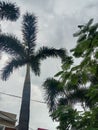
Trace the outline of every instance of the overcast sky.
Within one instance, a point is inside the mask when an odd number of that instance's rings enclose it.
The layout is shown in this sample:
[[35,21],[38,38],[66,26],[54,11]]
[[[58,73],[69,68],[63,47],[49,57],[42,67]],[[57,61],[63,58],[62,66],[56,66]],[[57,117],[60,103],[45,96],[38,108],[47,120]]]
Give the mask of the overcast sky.
[[[41,46],[46,46],[58,48],[66,48],[68,51],[75,46],[76,42],[72,35],[77,29],[77,25],[80,24],[86,23],[90,18],[94,18],[95,22],[98,21],[98,15],[97,17],[98,7],[98,0],[84,0],[86,1],[80,0],[29,0],[10,0],[8,1],[16,2],[16,4],[20,7],[21,13],[23,15],[26,11],[34,13],[38,18],[38,24],[37,45],[37,49]],[[60,70],[60,59],[50,59],[50,58],[43,62],[42,61],[41,69],[41,73],[40,77],[35,77],[32,73],[31,77],[32,85],[31,98],[37,100],[43,101],[43,91],[41,86],[43,82],[46,78],[51,77]],[[49,116],[48,109],[46,105],[34,102],[31,102],[30,121],[30,128],[34,129],[35,130],[39,127],[46,128],[50,130],[56,130],[56,128],[55,128],[57,124],[53,122]],[[10,77],[7,82],[1,81],[0,79],[0,91],[3,92],[20,96],[22,95],[23,84],[24,80],[25,72],[25,68],[21,68],[18,70],[14,71],[14,72]],[[16,113],[18,118],[20,108],[21,100],[16,98],[10,97],[4,95],[0,95],[0,110],[8,111],[9,112]],[[6,22],[5,21],[1,22],[2,31],[4,32],[8,32],[13,33],[19,38],[22,40],[21,27],[22,16],[21,16],[19,20],[16,23]],[[0,69],[2,68],[5,63],[7,59],[8,58],[4,55],[1,60],[0,63]]]

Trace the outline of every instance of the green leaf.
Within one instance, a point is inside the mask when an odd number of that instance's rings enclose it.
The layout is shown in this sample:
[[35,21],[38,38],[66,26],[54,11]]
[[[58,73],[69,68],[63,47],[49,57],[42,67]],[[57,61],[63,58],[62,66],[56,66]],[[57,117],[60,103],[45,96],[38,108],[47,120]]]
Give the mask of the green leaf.
[[86,39],[86,34],[81,34],[77,41],[78,42],[80,42]]
[[96,31],[98,27],[98,23],[94,24],[93,26],[89,27],[90,34],[91,33],[92,33]]
[[81,65],[77,65],[77,66],[71,68],[71,71],[75,71],[81,68]]
[[79,31],[78,31],[72,35],[75,37],[79,36],[82,32],[80,29]]
[[95,54],[95,58],[97,58],[98,60],[98,50]]
[[94,19],[92,19],[94,18],[90,19],[86,25],[88,27],[92,24]]
[[75,85],[78,83],[78,76],[76,74],[72,74],[71,76],[71,80],[70,78],[72,84]]
[[53,76],[56,77],[60,76],[63,72],[64,71],[59,71],[58,73]]

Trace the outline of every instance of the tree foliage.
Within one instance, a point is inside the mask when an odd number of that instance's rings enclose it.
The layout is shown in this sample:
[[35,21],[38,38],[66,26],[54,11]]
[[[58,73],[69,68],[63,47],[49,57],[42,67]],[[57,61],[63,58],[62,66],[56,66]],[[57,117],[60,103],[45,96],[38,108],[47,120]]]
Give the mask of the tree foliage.
[[[58,92],[54,91],[55,94],[56,92],[56,99],[57,103],[56,110],[50,112],[53,119],[59,122],[59,126],[57,128],[60,130],[98,130],[98,23],[93,24],[93,19],[91,19],[84,25],[78,25],[79,30],[75,33],[72,35],[77,38],[77,45],[72,49],[71,50],[73,57],[70,57],[70,55],[62,65],[61,69],[61,71],[56,74],[55,73],[55,78],[58,77],[59,79],[60,85],[55,85],[55,86],[51,84],[51,80],[49,81],[46,80],[45,82],[49,82],[48,87],[53,88],[51,89],[58,88],[58,87],[62,88],[62,93],[59,89]],[[81,59],[79,64],[75,66],[73,58],[77,58]],[[77,103],[81,104],[82,108],[80,112],[79,110],[74,108],[74,107]],[[52,100],[50,99],[49,99],[47,95],[48,91],[45,91],[46,100]],[[50,105],[48,101],[48,106]],[[44,89],[46,90],[45,86]]]

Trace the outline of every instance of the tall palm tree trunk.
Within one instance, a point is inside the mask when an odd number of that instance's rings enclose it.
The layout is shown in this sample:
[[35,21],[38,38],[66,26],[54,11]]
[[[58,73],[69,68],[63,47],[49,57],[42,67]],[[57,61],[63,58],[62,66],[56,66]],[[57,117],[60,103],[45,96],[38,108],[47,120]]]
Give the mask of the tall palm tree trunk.
[[22,100],[21,108],[20,112],[19,123],[18,130],[28,130],[29,128],[29,120],[30,106],[30,91],[31,87],[30,78],[30,68],[29,64],[27,64],[26,77],[25,78],[23,91]]

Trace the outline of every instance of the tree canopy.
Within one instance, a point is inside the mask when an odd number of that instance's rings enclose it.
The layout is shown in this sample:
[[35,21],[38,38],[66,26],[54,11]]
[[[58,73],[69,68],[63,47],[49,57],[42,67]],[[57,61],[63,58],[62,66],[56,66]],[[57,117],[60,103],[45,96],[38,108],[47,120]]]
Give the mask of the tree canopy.
[[[59,121],[59,126],[56,128],[59,130],[87,130],[98,130],[98,23],[93,24],[93,19],[91,19],[84,25],[78,25],[79,30],[75,33],[72,35],[77,38],[77,44],[75,48],[71,49],[72,54],[73,55],[68,57],[66,61],[62,64],[61,68],[62,70],[56,74],[54,78],[48,78],[44,83],[45,95],[45,99],[49,107],[50,114],[53,119],[57,121]],[[81,104],[82,109],[81,110],[75,109],[75,105],[78,104],[76,103]],[[74,60],[75,58],[80,59],[81,59],[79,64],[75,66]],[[56,79],[56,77],[59,77],[59,80]]]

